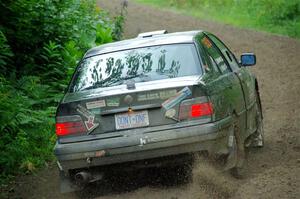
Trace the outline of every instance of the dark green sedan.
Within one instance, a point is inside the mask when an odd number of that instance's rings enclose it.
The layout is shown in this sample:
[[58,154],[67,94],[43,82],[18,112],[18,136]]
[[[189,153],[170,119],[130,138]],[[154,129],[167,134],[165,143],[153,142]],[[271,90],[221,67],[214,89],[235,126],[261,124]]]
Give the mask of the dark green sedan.
[[263,130],[262,115],[257,78],[248,70],[247,66],[255,65],[257,59],[253,53],[246,53],[242,54],[239,61],[220,39],[210,33],[203,31],[177,32],[168,34],[165,30],[138,34],[137,38],[108,44],[93,48],[86,53],[76,70],[68,89],[57,110],[56,119],[56,133],[58,138],[55,148],[55,152],[62,182],[62,191],[66,191],[83,186],[90,182],[112,177],[110,170],[134,169],[152,167],[163,167],[170,171],[180,168],[185,168],[188,163],[192,161],[191,154],[203,151],[225,158],[224,169],[238,172],[243,165],[245,147],[254,146],[263,146]]

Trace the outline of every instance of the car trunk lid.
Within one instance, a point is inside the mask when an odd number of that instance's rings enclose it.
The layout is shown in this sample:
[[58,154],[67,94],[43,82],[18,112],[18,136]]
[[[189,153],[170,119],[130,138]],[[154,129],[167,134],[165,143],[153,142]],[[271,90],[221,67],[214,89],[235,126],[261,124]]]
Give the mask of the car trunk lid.
[[68,137],[72,137],[72,142],[77,135],[79,141],[81,135],[94,135],[105,134],[135,128],[151,127],[163,125],[173,124],[177,122],[180,102],[185,99],[198,97],[204,95],[204,90],[194,88],[202,86],[199,76],[189,76],[164,80],[160,80],[149,82],[136,83],[135,89],[128,90],[126,85],[122,85],[108,88],[90,90],[77,93],[67,93],[57,111],[57,119],[72,115],[79,115],[87,129],[86,133],[72,134],[74,135],[59,137],[67,143]]

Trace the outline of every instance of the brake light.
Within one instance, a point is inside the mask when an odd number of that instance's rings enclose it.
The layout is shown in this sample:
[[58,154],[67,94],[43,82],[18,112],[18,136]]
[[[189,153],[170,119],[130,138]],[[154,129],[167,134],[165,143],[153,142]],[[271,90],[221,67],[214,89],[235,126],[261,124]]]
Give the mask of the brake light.
[[207,102],[206,98],[202,97],[198,98],[196,98],[183,101],[180,106],[179,114],[179,118],[180,120],[198,118],[208,116],[212,116],[213,114],[213,107],[211,102]]
[[80,116],[66,116],[64,117],[57,117],[56,120],[56,135],[59,136],[64,136],[74,134],[84,133],[87,131],[85,126]]
[[213,112],[212,105],[209,101],[208,103],[195,104],[191,105],[190,116],[190,117],[195,118],[199,117],[212,115]]

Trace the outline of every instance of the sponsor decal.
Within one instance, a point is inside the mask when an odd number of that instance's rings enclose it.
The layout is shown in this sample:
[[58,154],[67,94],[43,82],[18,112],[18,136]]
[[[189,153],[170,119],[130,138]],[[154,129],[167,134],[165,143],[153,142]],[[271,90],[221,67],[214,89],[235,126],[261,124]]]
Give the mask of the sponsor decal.
[[140,142],[139,146],[141,146],[141,147],[147,144],[157,142],[162,140],[158,138],[157,138],[154,137],[150,138],[146,136],[147,137],[140,138]]
[[175,117],[176,113],[176,110],[174,109],[170,109],[166,111],[165,116],[165,117],[170,118],[171,118],[171,119]]
[[101,112],[101,108],[98,108],[94,109],[90,109],[89,111],[93,113],[95,115],[99,115]]
[[85,155],[83,156],[87,158],[96,157],[102,157],[106,155],[106,151],[104,150],[99,150],[101,151],[90,152],[86,152],[82,155]]
[[192,94],[191,90],[187,87],[186,87],[181,90],[175,95],[164,102],[162,103],[162,107],[166,110],[168,110],[172,108],[178,104],[184,99]]
[[201,40],[203,45],[208,48],[211,48],[212,46],[212,42],[211,44],[210,40],[206,37]]
[[140,138],[140,145],[138,146],[142,146],[146,144],[147,144],[147,137],[143,138]]
[[171,89],[173,90],[168,90],[157,92],[147,93],[138,95],[138,101],[143,101],[159,99],[167,99],[175,95],[176,95],[177,92],[176,89]]
[[92,109],[104,107],[106,106],[105,100],[100,100],[96,101],[88,102],[86,104],[87,109]]
[[159,93],[148,93],[144,94],[138,95],[138,101],[144,101],[157,99],[161,98],[159,97]]
[[176,116],[175,118],[176,114],[176,110],[172,108],[168,110],[165,112],[165,117],[171,119],[172,119],[178,122],[180,121]]
[[102,151],[96,151],[95,153],[95,157],[101,157],[105,156],[106,153],[105,150],[100,150]]
[[85,122],[84,123],[88,131],[88,134],[97,127],[99,126],[99,123],[95,123],[95,115],[91,112],[87,110],[87,109],[80,105],[78,105],[76,110],[83,116],[88,120],[83,121]]
[[110,99],[106,99],[106,105],[109,107],[118,107],[120,103],[120,99],[118,98],[108,98]]
[[78,112],[85,117],[88,118],[91,116],[95,115],[93,114],[85,108],[83,106],[79,105],[78,104],[76,111],[77,109],[77,113]]
[[167,99],[175,95],[176,95],[177,92],[176,89],[172,89],[172,90],[161,91],[160,94],[160,99]]

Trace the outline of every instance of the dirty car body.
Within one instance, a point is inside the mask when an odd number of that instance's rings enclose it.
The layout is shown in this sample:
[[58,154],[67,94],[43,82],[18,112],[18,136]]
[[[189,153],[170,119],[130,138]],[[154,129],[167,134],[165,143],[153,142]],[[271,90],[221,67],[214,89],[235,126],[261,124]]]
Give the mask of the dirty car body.
[[[186,160],[175,158],[181,155],[204,151],[219,155],[228,155],[228,168],[238,167],[238,159],[237,155],[249,138],[256,134],[259,127],[258,112],[261,116],[258,84],[256,78],[245,66],[255,65],[255,56],[250,53],[241,55],[242,63],[239,63],[231,51],[216,36],[204,31],[196,31],[173,33],[168,34],[164,31],[140,34],[137,38],[104,45],[92,49],[87,52],[77,68],[72,79],[68,90],[58,107],[56,117],[56,133],[58,137],[55,148],[55,152],[62,180],[73,183],[76,179],[88,182],[102,178],[105,166],[123,165],[140,161],[157,159],[159,161],[169,157],[178,165]],[[234,130],[238,123],[238,133]]]

